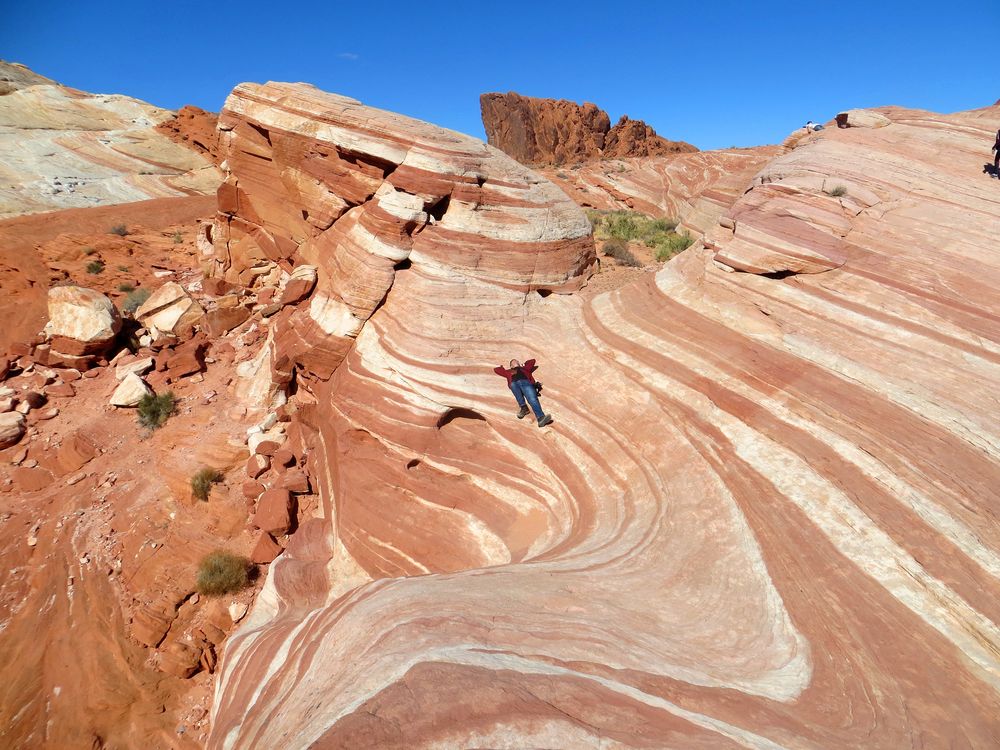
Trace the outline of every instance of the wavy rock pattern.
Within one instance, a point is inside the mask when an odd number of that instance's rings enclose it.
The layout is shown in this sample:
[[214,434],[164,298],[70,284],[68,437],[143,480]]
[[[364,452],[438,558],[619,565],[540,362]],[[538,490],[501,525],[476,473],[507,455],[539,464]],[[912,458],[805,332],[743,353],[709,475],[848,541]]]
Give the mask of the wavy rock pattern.
[[30,213],[138,201],[147,199],[212,193],[218,186],[219,172],[211,161],[174,142],[156,129],[157,124],[170,119],[174,113],[126,96],[90,94],[56,84],[20,66],[0,61],[0,219]]
[[653,216],[665,216],[679,220],[683,228],[701,235],[715,226],[718,220],[744,192],[757,172],[780,152],[780,147],[763,146],[754,148],[696,152],[637,159],[622,159],[586,164],[568,169],[545,169],[540,171],[560,187],[581,206],[603,210],[632,209]]
[[[239,86],[227,104],[233,209],[221,223],[241,223],[321,268],[301,336],[356,337],[336,344],[327,379],[303,356],[295,377],[316,402],[301,414],[313,431],[309,465],[323,495],[324,517],[306,520],[274,565],[253,613],[228,645],[216,697],[211,747],[619,747],[624,748],[991,747],[1000,736],[1000,537],[996,512],[1000,474],[1000,294],[999,192],[980,168],[1000,118],[1000,108],[949,116],[885,109],[893,124],[877,130],[828,130],[766,166],[720,228],[645,280],[592,300],[531,290],[583,278],[589,249],[577,235],[578,212],[496,152],[456,135],[299,86]],[[513,419],[514,402],[490,367],[499,360],[539,356],[545,403],[558,421],[546,431]],[[764,275],[728,272],[801,257],[838,258],[824,273]],[[344,201],[342,217],[322,232],[301,215],[337,201],[307,201],[325,190]],[[406,233],[444,188],[454,191],[441,222]],[[370,309],[387,282],[384,265],[409,250],[410,267],[396,270],[385,299]],[[311,158],[349,164],[303,184]],[[335,301],[360,322],[336,328],[325,315]],[[457,199],[482,177],[492,200]],[[381,177],[361,178],[373,154],[384,160]],[[215,249],[237,268],[241,262],[217,235]],[[848,188],[840,198],[824,192],[824,179]],[[287,357],[280,333],[273,338],[273,359]],[[349,258],[369,268],[346,273]]]

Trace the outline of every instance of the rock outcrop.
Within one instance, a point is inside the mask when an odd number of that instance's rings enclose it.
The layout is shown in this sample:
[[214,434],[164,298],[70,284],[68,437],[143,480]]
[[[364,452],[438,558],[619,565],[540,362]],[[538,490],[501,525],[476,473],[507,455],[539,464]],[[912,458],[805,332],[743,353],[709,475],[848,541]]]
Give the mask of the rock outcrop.
[[73,357],[103,353],[107,350],[122,326],[121,317],[117,309],[107,296],[94,290],[77,286],[61,286],[51,288],[48,293],[48,307],[49,321],[45,329],[50,337],[53,351]]
[[229,173],[219,192],[219,213],[213,232],[214,256],[207,264],[210,275],[257,289],[287,277],[290,298],[300,296],[313,276],[295,268],[304,264],[315,267],[316,283],[306,304],[284,308],[272,318],[274,380],[288,382],[293,366],[307,376],[328,378],[349,350],[370,316],[384,303],[398,276],[412,271],[465,279],[470,286],[498,286],[515,293],[570,291],[584,283],[596,258],[587,219],[559,190],[498,151],[464,135],[366,107],[353,100],[323,93],[302,84],[241,85],[232,92],[219,119]]
[[210,159],[176,143],[155,127],[172,117],[174,113],[125,96],[88,94],[34,75],[22,66],[0,62],[0,90],[8,89],[0,98],[0,162],[5,167],[0,174],[0,219],[27,213],[143,200],[151,198],[211,193],[219,183],[219,172]]
[[643,122],[623,116],[613,128],[607,113],[590,102],[579,105],[571,101],[528,97],[512,92],[506,94],[486,93],[480,97],[481,113],[489,144],[507,153],[522,163],[530,165],[556,165],[576,163],[607,157],[656,156],[665,154],[697,151],[696,147],[686,143],[670,141],[659,136]]
[[[244,626],[227,641],[213,712],[212,748],[300,746],[816,747],[993,746],[1000,667],[1000,528],[993,510],[1000,481],[1000,427],[995,418],[1000,371],[1000,247],[994,227],[1000,195],[981,167],[1000,109],[948,115],[888,109],[886,128],[828,129],[764,167],[707,238],[639,282],[585,302],[577,296],[533,294],[584,278],[592,250],[578,228],[581,216],[552,186],[471,140],[296,85],[238,86],[220,119],[230,166],[215,232],[215,267],[234,280],[250,269],[289,274],[301,259],[320,269],[313,296],[279,314],[269,346],[273,381],[292,380],[321,506],[290,538]],[[492,364],[537,355],[553,426],[541,431],[514,418],[514,402]],[[805,261],[829,270],[796,274]]]
[[217,115],[192,105],[186,105],[176,112],[173,118],[162,121],[156,126],[157,130],[172,140],[189,148],[211,160],[217,166],[222,160],[219,148],[219,133],[217,129]]
[[542,173],[558,185],[582,207],[604,210],[634,210],[656,217],[664,216],[678,220],[682,229],[701,235],[716,225],[719,219],[749,187],[754,176],[769,161],[781,152],[777,146],[763,146],[754,148],[696,152],[665,157],[619,159],[588,163],[572,169],[545,168]]

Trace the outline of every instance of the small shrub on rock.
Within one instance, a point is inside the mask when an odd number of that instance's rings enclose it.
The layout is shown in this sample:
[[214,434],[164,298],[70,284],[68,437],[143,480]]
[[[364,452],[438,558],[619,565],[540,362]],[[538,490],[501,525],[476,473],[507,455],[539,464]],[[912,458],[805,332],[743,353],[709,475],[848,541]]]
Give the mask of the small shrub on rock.
[[123,283],[118,286],[119,291],[129,293],[135,291],[135,287],[132,285],[127,283]]
[[149,297],[152,293],[147,289],[140,288],[130,292],[125,298],[122,304],[122,310],[131,314],[135,312]]
[[96,275],[102,273],[105,269],[105,264],[100,260],[94,260],[87,264],[86,269],[88,273]]
[[173,236],[173,240],[174,244],[179,244],[183,243],[183,237],[180,231],[176,231]]
[[642,265],[628,249],[626,243],[620,239],[610,239],[605,242],[603,246],[603,253],[607,256],[612,257],[618,260],[626,266],[635,267]]
[[191,481],[192,492],[195,498],[202,501],[207,501],[210,494],[212,485],[222,481],[223,477],[222,473],[213,468],[205,467],[200,470],[193,475]]
[[129,235],[126,225],[120,224],[112,227],[109,231],[110,234],[114,234],[123,237]]
[[655,256],[657,261],[661,262],[665,261],[686,249],[695,241],[687,232],[679,234],[671,234],[662,239],[657,245]]
[[139,401],[138,408],[138,420],[141,426],[151,430],[160,428],[174,412],[176,408],[176,400],[172,390],[160,395],[148,394]]
[[85,247],[82,252],[85,256],[89,256],[92,255],[97,252],[95,248],[91,247]]
[[212,597],[236,592],[246,587],[249,581],[250,560],[223,550],[217,550],[204,557],[199,564],[196,582],[196,589],[199,594]]
[[835,197],[839,197],[843,196],[847,194],[847,188],[842,185],[836,185],[829,191],[829,195]]

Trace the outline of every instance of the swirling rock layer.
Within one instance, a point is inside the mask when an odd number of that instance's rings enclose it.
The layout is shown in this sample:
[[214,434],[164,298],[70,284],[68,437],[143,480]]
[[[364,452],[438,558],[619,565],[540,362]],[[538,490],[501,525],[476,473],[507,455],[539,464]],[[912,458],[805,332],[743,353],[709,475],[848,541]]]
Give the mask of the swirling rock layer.
[[173,113],[126,96],[91,94],[59,85],[20,66],[0,61],[0,219],[31,213],[169,197],[212,193],[219,183],[219,172],[210,160],[171,140],[155,126],[170,119]]
[[717,224],[718,220],[746,190],[755,174],[781,151],[778,147],[763,146],[746,149],[733,149],[641,158],[616,159],[585,164],[569,169],[546,168],[541,172],[560,187],[581,206],[603,210],[626,209],[635,210],[656,217],[663,216],[677,219],[683,228],[702,235]]
[[[256,609],[228,645],[214,708],[210,747],[620,747],[625,748],[992,747],[1000,736],[1000,537],[995,511],[1000,483],[1000,293],[1000,249],[996,229],[1000,193],[981,169],[1000,116],[998,108],[947,116],[886,109],[892,125],[876,130],[827,130],[767,165],[716,231],[643,281],[584,302],[577,295],[535,295],[532,288],[580,276],[573,213],[556,200],[536,211],[548,188],[503,163],[505,203],[454,197],[441,222],[409,234],[448,184],[465,187],[461,165],[494,154],[447,133],[299,87],[238,87],[222,116],[232,127],[229,225],[302,256],[320,268],[317,292],[297,328],[305,339],[333,327],[324,311],[337,300],[360,325],[349,343],[338,328],[329,332],[331,378],[311,373],[309,357],[293,368],[314,403],[299,414],[312,431],[310,465],[323,497],[323,516],[306,520],[272,568]],[[490,367],[511,357],[539,357],[544,404],[557,420],[547,431],[514,418],[514,401]],[[806,275],[765,271],[801,258],[826,259],[826,271]],[[479,213],[491,216],[489,241],[448,227]],[[388,284],[386,264],[408,249],[411,264]],[[339,203],[345,204],[329,230],[308,221]],[[563,239],[525,241],[529,228],[553,226]],[[352,275],[340,269],[368,252],[368,268]],[[492,169],[476,168],[484,192],[498,179]],[[231,244],[228,273],[242,272]]]

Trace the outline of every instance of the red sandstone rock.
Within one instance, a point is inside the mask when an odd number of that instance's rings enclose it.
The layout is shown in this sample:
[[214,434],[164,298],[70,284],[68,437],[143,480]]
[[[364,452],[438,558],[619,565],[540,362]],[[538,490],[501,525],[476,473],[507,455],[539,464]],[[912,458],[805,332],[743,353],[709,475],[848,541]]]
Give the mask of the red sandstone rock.
[[291,527],[293,503],[290,493],[284,489],[272,489],[263,493],[257,503],[257,510],[253,518],[253,525],[257,528],[274,536],[281,536],[287,533]]
[[250,479],[256,479],[270,468],[271,462],[267,456],[259,455],[255,454],[250,456],[246,463],[246,473]]
[[67,474],[77,471],[98,454],[97,448],[87,436],[80,432],[74,432],[65,438],[57,454],[57,462],[63,473]]
[[158,665],[161,671],[179,678],[186,679],[196,673],[201,665],[201,650],[180,641],[170,641],[158,653]]
[[[1000,243],[992,228],[1000,193],[981,169],[1000,111],[988,109],[945,116],[891,108],[886,128],[827,129],[758,168],[726,209],[705,240],[629,285],[591,299],[545,300],[529,293],[537,261],[568,269],[573,257],[556,246],[536,254],[506,235],[514,227],[550,224],[539,208],[494,227],[504,271],[475,274],[445,233],[457,202],[413,236],[412,268],[395,274],[383,304],[348,345],[336,340],[335,314],[279,312],[269,354],[295,372],[324,511],[293,533],[257,601],[254,624],[221,666],[209,746],[280,746],[292,732],[331,746],[773,747],[797,746],[895,748],[913,745],[992,747],[995,743],[1000,608],[994,499],[1000,482],[1000,429],[994,416]],[[229,102],[234,178],[243,208],[219,224],[245,222],[232,245],[218,244],[213,261],[237,277],[259,251],[252,232],[308,233],[294,213],[310,207],[315,185],[275,192],[286,148],[312,152],[315,133],[333,131],[364,161],[362,143],[456,176],[460,136],[441,141],[404,118],[352,117],[356,104],[335,100],[320,105],[288,88],[256,87]],[[542,342],[543,403],[557,418],[547,431],[514,420],[510,393],[483,363],[535,355],[528,342]],[[375,254],[393,234],[365,225],[353,250]],[[345,244],[304,245],[320,265]],[[316,291],[349,308],[355,298],[329,295],[324,270]],[[324,232],[352,227],[352,207]],[[309,333],[298,322],[319,319],[328,327]],[[267,686],[251,693],[252,675],[267,675]],[[829,270],[797,275],[795,265],[820,266]],[[926,242],[936,236],[949,238],[929,254]],[[344,178],[337,197],[362,183]]]
[[279,471],[283,471],[287,467],[294,465],[296,462],[296,457],[291,449],[283,447],[275,452],[271,460],[272,465],[276,467]]
[[68,383],[52,384],[45,388],[45,395],[49,397],[68,398],[75,396],[75,389]]
[[249,500],[256,500],[265,490],[264,485],[256,481],[247,481],[242,483],[241,488],[244,497]]
[[202,322],[203,329],[212,337],[219,337],[246,321],[250,316],[250,311],[244,307],[230,307],[228,308],[216,308],[205,313]]
[[578,105],[571,101],[527,97],[511,92],[507,94],[489,93],[480,96],[482,120],[490,143],[525,164],[553,164],[576,163],[606,157],[632,157],[698,151],[688,143],[669,141],[659,136],[646,124],[623,116],[612,129],[607,113],[590,103]]
[[294,493],[308,493],[311,489],[308,476],[302,469],[291,469],[282,474],[280,481],[280,486]]
[[259,534],[250,554],[250,559],[253,563],[260,564],[270,564],[284,550],[269,533],[261,531]]
[[33,492],[41,490],[49,486],[54,479],[51,473],[42,467],[18,467],[11,472],[11,476],[18,491],[23,492]]
[[219,143],[219,133],[216,128],[217,115],[192,105],[185,105],[170,119],[164,121],[156,126],[157,130],[172,140],[185,146],[205,156],[217,165],[221,163]]

